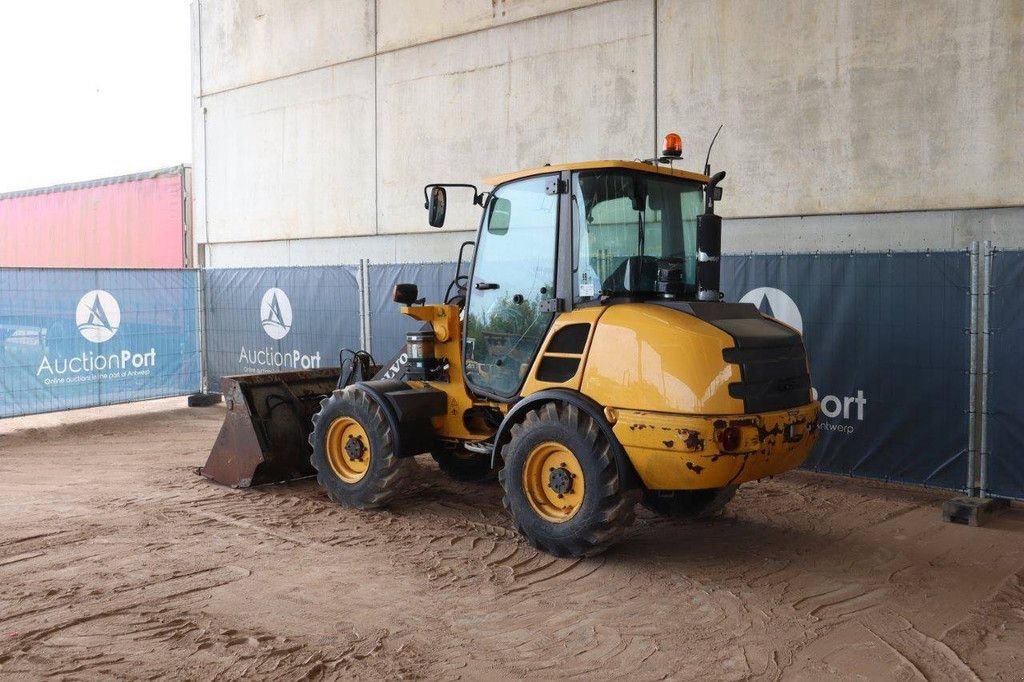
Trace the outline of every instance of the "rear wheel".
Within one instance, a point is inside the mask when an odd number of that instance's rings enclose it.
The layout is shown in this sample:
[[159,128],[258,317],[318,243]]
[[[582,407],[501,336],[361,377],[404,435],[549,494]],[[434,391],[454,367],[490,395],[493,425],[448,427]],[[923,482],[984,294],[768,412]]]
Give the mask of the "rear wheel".
[[502,449],[504,465],[499,475],[504,491],[503,503],[511,515],[519,532],[536,548],[557,556],[590,556],[603,552],[622,536],[634,519],[634,508],[639,496],[638,491],[625,487],[616,465],[611,443],[591,417],[572,405],[548,403],[526,414],[522,422],[512,427],[510,441]]
[[381,407],[361,391],[348,389],[336,391],[321,402],[321,411],[313,416],[314,428],[309,439],[314,451],[310,460],[317,473],[317,480],[334,502],[368,510],[385,505],[399,490],[408,462],[397,457],[394,451],[394,436]]
[[439,449],[432,452],[432,457],[443,472],[453,479],[461,481],[473,482],[490,480],[495,477],[496,470],[491,465],[491,455],[483,453],[473,453],[461,447],[457,447],[453,449]]
[[710,518],[720,513],[734,496],[739,486],[728,486],[720,488],[682,491],[661,492],[648,490],[644,492],[642,504],[652,511],[664,516],[676,518],[697,520]]

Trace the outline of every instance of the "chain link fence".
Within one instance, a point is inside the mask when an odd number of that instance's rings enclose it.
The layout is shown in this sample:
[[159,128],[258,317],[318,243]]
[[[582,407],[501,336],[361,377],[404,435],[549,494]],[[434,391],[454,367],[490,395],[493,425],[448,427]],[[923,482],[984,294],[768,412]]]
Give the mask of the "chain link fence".
[[820,440],[804,467],[815,470],[959,490],[965,489],[969,465],[970,299],[970,260],[967,252],[922,252],[732,256],[723,258],[722,287],[730,300],[752,303],[765,313],[802,331],[809,358],[813,385],[821,404]]
[[[812,254],[755,254],[723,258],[723,288],[730,300],[747,302],[803,332],[822,413],[822,437],[806,466],[818,470],[1024,500],[1024,415],[1014,393],[1024,381],[1024,367],[1015,354],[1024,339],[1024,251],[992,251],[986,243],[967,252]],[[360,266],[155,270],[0,269],[0,418],[19,415],[218,390],[221,376],[337,366],[340,350],[370,348],[382,363],[402,347],[405,333],[421,324],[402,315],[390,296],[395,283],[414,282],[427,302],[442,302],[456,273],[455,263],[371,264],[362,260]]]
[[204,344],[208,390],[218,391],[222,376],[308,369],[337,366],[341,348],[357,350],[363,347],[360,270],[356,267],[333,266],[329,267],[295,267],[212,269],[203,271],[202,285]]
[[981,252],[982,264],[982,283],[989,298],[988,305],[982,308],[982,345],[981,370],[987,387],[981,409],[985,417],[981,449],[982,461],[980,485],[982,494],[1024,500],[1024,408],[1017,392],[1024,384],[1024,363],[1021,358],[1021,350],[1024,345],[1024,251],[992,250],[984,247]]
[[[418,264],[370,264],[368,268],[369,280],[368,295],[369,325],[372,342],[370,346],[378,361],[385,362],[402,348],[405,342],[405,334],[421,327],[423,323],[401,314],[399,305],[393,302],[392,293],[395,285],[399,283],[414,283],[418,286],[420,298],[424,298],[428,303],[443,303],[456,274],[456,263],[422,263]],[[468,273],[468,267],[463,267],[463,273]]]
[[201,364],[199,337],[198,273],[193,270],[140,270],[0,268],[0,417],[6,417],[180,395],[200,390]]

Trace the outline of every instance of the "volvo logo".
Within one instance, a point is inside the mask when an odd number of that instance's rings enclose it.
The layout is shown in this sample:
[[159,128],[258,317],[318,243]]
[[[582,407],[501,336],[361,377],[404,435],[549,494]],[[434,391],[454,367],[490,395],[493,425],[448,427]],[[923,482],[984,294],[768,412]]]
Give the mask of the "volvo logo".
[[279,340],[283,338],[289,333],[292,323],[292,310],[290,302],[284,291],[278,288],[271,288],[266,291],[262,298],[260,310],[260,319],[264,330],[272,339]]
[[791,297],[782,290],[770,287],[759,287],[748,292],[740,299],[740,303],[750,303],[756,306],[761,313],[777,320],[792,327],[802,334],[803,330],[801,314],[796,304]]
[[79,299],[76,311],[76,322],[78,330],[85,339],[94,343],[101,343],[109,340],[117,333],[121,319],[121,312],[118,302],[109,292],[97,289],[88,292]]

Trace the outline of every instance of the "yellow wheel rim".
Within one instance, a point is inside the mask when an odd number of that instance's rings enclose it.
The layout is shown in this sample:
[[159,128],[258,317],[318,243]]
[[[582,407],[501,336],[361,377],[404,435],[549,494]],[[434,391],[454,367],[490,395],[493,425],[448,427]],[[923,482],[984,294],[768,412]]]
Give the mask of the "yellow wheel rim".
[[584,500],[585,486],[583,471],[578,459],[570,450],[560,443],[548,441],[535,446],[527,456],[523,471],[523,487],[527,500],[534,511],[548,522],[561,523],[569,520],[578,512]]
[[328,462],[336,476],[347,483],[356,483],[364,477],[369,467],[371,455],[369,439],[363,427],[352,417],[339,417],[332,422],[328,430],[326,441],[326,451]]

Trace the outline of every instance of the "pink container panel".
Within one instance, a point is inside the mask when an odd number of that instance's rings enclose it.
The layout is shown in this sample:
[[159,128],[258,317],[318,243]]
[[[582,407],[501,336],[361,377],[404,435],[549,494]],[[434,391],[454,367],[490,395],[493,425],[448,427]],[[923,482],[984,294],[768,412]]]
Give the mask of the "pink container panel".
[[0,267],[153,268],[181,268],[184,264],[184,235],[182,174],[176,172],[125,181],[92,185],[88,183],[54,191],[14,193],[0,198]]

